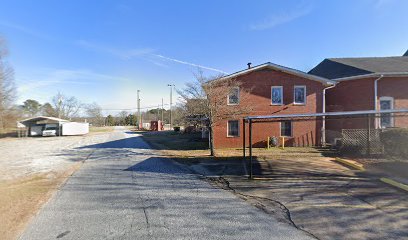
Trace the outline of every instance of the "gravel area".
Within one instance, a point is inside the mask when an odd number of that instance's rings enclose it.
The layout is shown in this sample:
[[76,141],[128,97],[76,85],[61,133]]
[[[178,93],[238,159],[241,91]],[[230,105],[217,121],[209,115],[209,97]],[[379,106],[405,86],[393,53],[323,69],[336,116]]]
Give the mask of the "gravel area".
[[13,180],[18,178],[40,173],[57,172],[65,169],[71,164],[86,159],[93,150],[79,147],[105,142],[111,133],[102,133],[100,134],[91,134],[83,136],[49,137],[24,138],[18,139],[0,139],[0,181],[7,180]]

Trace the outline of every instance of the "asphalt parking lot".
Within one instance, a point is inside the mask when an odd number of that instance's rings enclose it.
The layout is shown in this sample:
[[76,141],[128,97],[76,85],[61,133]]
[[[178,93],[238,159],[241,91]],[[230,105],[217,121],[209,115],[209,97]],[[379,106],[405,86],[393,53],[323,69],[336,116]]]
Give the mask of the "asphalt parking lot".
[[314,239],[311,235],[297,229],[290,224],[282,222],[231,193],[215,187],[205,181],[185,167],[176,163],[170,159],[156,155],[138,134],[117,129],[115,133],[110,135],[108,141],[79,147],[78,150],[83,149],[93,150],[92,154],[85,162],[79,171],[75,173],[42,209],[23,234],[21,239],[114,239]]
[[[278,214],[279,207],[296,226],[320,239],[406,239],[408,235],[408,196],[406,192],[381,182],[375,174],[353,170],[326,157],[295,157],[291,156],[271,160],[266,159],[257,161],[255,165],[256,180],[250,181],[242,175],[242,171],[237,171],[233,169],[242,169],[242,163],[236,162],[235,168],[232,163],[227,163],[222,175],[229,182],[229,187],[235,191],[238,195],[254,197],[269,211]],[[206,164],[192,167],[206,174],[210,174],[214,166],[208,168]],[[212,175],[221,174],[218,172]]]

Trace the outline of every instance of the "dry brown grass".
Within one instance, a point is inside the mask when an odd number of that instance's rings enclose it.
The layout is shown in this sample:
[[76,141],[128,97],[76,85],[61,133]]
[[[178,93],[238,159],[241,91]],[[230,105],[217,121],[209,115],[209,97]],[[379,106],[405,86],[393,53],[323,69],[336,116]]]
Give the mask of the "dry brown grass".
[[15,128],[9,128],[1,129],[0,127],[0,138],[14,137],[18,134],[16,133],[17,129]]
[[22,232],[29,221],[38,211],[47,200],[51,197],[53,192],[76,170],[80,167],[81,163],[77,163],[67,170],[60,173],[56,173],[40,174],[18,179],[18,180],[0,182],[0,235],[2,240],[17,239],[18,235]]
[[[113,132],[115,128],[115,126],[106,126],[100,127],[94,126],[90,126],[89,131],[91,133],[100,133]],[[131,130],[136,130],[136,127],[134,126],[122,126],[126,129]]]
[[114,128],[113,126],[109,126],[99,127],[90,126],[89,131],[91,133],[100,133],[111,132],[115,129]]

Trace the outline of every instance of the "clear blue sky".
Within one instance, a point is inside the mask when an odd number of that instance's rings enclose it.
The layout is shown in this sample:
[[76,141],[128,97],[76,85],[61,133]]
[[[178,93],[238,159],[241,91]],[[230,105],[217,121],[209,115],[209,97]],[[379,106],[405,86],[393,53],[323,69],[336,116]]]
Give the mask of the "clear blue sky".
[[221,71],[231,73],[245,68],[247,61],[257,65],[268,61],[305,71],[309,70],[323,59],[329,57],[386,56],[402,55],[408,48],[408,0],[357,0],[265,1],[221,1],[217,0],[209,1],[127,1],[73,0],[57,1],[1,0],[0,33],[7,40],[10,53],[9,62],[14,67],[20,102],[30,98],[45,102],[59,91],[67,95],[73,95],[85,102],[97,102],[105,109],[136,108],[136,90],[141,89],[142,107],[160,104],[162,96],[169,103],[169,92],[168,83],[174,83],[178,89],[191,80],[197,64],[201,66],[209,76]]

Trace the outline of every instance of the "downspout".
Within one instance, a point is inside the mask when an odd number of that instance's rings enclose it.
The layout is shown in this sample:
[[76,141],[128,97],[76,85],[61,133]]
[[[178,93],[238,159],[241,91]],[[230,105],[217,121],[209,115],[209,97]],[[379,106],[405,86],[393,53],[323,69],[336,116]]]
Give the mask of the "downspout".
[[[337,85],[336,84],[331,86],[330,86],[323,89],[323,97],[322,102],[323,104],[322,109],[322,113],[326,113],[326,90],[333,88]],[[325,116],[323,116],[322,121],[323,119],[322,126],[322,145],[325,146],[326,144],[326,135],[325,126],[326,128]]]
[[[378,111],[378,81],[382,79],[384,76],[385,75],[380,75],[380,77],[375,80],[374,83],[374,106],[375,104],[374,109],[376,111]],[[377,116],[375,119],[375,127],[376,129],[379,128],[379,119]]]

